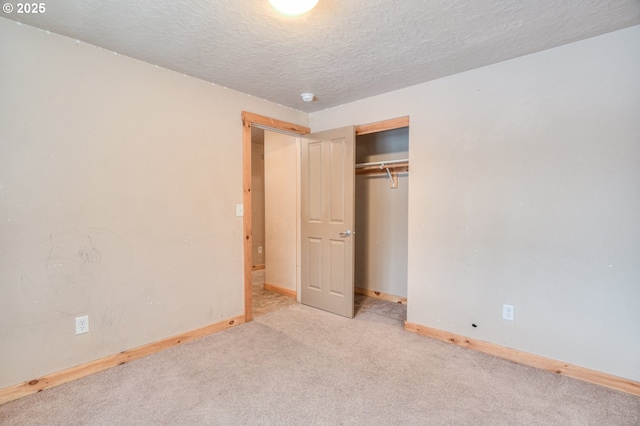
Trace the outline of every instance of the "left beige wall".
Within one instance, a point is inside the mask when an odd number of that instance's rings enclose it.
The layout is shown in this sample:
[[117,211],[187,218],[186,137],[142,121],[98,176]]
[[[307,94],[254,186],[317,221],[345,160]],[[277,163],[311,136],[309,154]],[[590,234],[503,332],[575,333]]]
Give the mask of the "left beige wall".
[[[0,342],[0,389],[18,383],[242,314],[243,310],[242,218],[235,216],[235,205],[242,202],[241,110],[245,110],[307,126],[307,114],[56,35],[0,18]],[[88,314],[91,332],[77,337],[74,332],[74,317]]]

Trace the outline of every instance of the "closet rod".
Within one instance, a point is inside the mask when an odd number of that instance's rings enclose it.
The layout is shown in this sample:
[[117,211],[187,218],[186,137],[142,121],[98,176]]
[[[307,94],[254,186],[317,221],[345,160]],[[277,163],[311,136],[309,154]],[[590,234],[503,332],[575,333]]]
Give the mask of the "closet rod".
[[405,163],[409,161],[408,159],[403,159],[399,160],[393,160],[374,162],[356,164],[355,167],[357,168],[361,168],[375,166],[380,166],[396,164],[401,163]]

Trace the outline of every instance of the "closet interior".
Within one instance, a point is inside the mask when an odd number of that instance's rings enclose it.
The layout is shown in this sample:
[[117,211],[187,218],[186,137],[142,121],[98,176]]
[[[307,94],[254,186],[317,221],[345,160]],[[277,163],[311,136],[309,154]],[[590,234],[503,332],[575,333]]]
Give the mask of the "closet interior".
[[401,303],[407,303],[407,258],[408,224],[409,127],[394,129],[359,135],[356,136],[355,217],[355,227],[356,231],[354,276],[356,293]]

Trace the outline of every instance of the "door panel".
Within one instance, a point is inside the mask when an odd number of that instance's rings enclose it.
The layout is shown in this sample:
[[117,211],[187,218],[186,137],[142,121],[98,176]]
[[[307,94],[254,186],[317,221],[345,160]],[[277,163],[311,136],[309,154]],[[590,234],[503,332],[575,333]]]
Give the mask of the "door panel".
[[346,286],[344,274],[345,253],[346,247],[343,241],[330,240],[330,252],[331,270],[330,293],[336,295],[344,295],[346,291],[345,286]]
[[[344,191],[345,181],[346,141],[342,138],[335,140],[331,140],[330,145],[330,163],[329,167],[330,189],[330,208],[331,214],[330,219],[332,223],[341,224],[345,224],[345,195]],[[354,165],[349,172],[353,173]]]
[[317,141],[315,142],[309,142],[308,149],[308,185],[302,185],[302,191],[307,188],[307,197],[309,221],[321,222],[322,212],[321,214],[322,204],[322,141]]
[[354,290],[353,268],[354,258],[354,205],[355,132],[353,126],[305,136],[301,144],[301,303],[351,318],[354,314],[353,300]]
[[317,290],[321,290],[321,285],[322,245],[322,241],[321,239],[309,237],[308,240],[308,287]]

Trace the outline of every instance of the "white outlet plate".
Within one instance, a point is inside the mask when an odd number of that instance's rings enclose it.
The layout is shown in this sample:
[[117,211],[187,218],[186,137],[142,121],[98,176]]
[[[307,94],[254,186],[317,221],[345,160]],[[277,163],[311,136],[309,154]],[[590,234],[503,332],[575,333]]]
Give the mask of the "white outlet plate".
[[238,217],[242,217],[243,215],[243,204],[236,204],[236,216]]
[[514,306],[504,304],[503,307],[503,319],[513,321],[514,319]]
[[76,335],[87,333],[89,332],[89,321],[88,316],[81,316],[83,317],[79,317],[75,318],[76,331]]
[[263,251],[262,247],[260,245],[258,248],[258,252],[260,255]]

